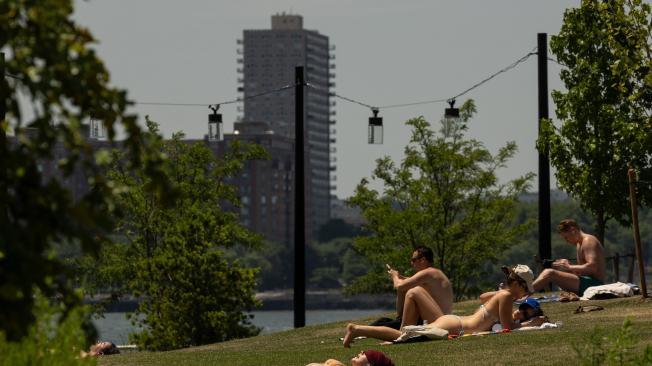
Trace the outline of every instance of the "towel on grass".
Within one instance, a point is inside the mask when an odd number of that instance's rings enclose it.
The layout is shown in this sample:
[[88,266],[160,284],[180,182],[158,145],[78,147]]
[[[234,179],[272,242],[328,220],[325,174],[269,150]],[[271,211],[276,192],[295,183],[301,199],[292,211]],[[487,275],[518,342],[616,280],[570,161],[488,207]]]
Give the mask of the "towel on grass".
[[412,325],[408,326],[404,326],[401,330],[401,335],[392,342],[397,343],[402,343],[418,341],[422,340],[439,339],[447,339],[449,334],[447,330],[435,327],[428,327],[421,325]]
[[600,299],[604,299],[622,297],[628,297],[633,296],[634,292],[631,285],[625,283],[619,282],[604,285],[588,287],[585,291],[583,295],[580,299],[583,300]]

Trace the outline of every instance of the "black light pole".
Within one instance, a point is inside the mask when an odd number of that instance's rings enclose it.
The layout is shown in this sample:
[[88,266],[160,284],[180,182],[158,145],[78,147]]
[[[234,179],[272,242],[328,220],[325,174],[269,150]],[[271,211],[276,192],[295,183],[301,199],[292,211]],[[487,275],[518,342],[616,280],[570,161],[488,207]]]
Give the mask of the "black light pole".
[[295,243],[294,260],[294,292],[293,296],[294,310],[294,328],[305,327],[305,236],[305,197],[304,154],[304,69],[302,66],[295,67],[295,207],[294,214],[295,218],[294,239]]
[[[539,218],[538,222],[539,236],[539,259],[549,259],[552,257],[551,248],[551,220],[550,197],[550,179],[548,151],[539,151],[538,168]],[[539,137],[541,133],[541,120],[549,118],[548,105],[548,84],[547,61],[547,33],[538,33],[537,42],[538,66],[538,97],[539,117],[538,121]]]
[[[4,121],[6,113],[6,100],[8,96],[8,88],[5,87],[5,54],[2,52],[0,52],[0,77],[2,78],[0,82],[0,122]],[[5,144],[4,143],[6,138],[5,134],[4,129],[0,128],[0,142],[4,148]]]

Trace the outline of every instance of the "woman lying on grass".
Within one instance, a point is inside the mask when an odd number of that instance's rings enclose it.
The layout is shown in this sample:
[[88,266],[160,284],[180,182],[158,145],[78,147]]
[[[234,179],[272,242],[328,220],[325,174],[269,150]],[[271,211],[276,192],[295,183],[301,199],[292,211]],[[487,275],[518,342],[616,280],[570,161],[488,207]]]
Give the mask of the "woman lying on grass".
[[[361,352],[350,360],[351,362],[351,366],[395,366],[392,360],[380,351],[374,350],[367,350]],[[333,359],[329,359],[324,363],[312,363],[305,366],[346,366],[341,362]]]
[[[474,314],[469,316],[444,315],[425,327],[435,327],[446,330],[452,335],[461,336],[466,333],[490,331],[495,323],[500,323],[503,329],[514,329],[524,326],[538,326],[547,321],[540,308],[534,309],[530,306],[524,306],[513,312],[513,302],[522,298],[529,293],[533,292],[532,287],[533,274],[529,267],[521,264],[513,268],[507,268],[506,288],[499,291],[478,309]],[[351,323],[347,325],[347,330],[343,342],[344,347],[349,347],[355,337],[362,336],[380,339],[386,341],[393,341],[401,335],[400,331],[386,327],[358,325]]]

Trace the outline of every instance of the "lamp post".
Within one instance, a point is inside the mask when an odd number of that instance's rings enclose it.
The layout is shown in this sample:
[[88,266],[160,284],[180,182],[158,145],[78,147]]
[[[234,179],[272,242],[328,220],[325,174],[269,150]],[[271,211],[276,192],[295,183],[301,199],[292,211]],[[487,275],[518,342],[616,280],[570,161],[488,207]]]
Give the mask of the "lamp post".
[[[548,151],[539,151],[538,164],[538,172],[539,218],[538,222],[539,238],[539,260],[552,258],[551,247],[551,218],[550,195],[550,180]],[[539,111],[538,120],[538,136],[541,136],[541,120],[549,118],[548,109],[548,90],[547,57],[547,33],[538,33],[537,40],[538,80],[538,107]]]
[[304,66],[297,66],[295,69],[295,204],[294,217],[295,221],[294,234],[295,247],[294,254],[294,292],[293,296],[294,316],[294,328],[305,327],[305,290],[306,292],[305,269],[305,195],[304,136]]

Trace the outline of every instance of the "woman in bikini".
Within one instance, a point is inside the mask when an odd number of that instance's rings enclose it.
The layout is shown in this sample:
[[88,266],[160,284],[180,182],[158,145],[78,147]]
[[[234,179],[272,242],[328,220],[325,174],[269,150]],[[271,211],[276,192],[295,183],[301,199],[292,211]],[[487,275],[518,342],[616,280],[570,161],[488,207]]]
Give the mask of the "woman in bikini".
[[[444,315],[426,326],[440,328],[448,331],[452,335],[460,336],[466,333],[489,331],[496,322],[500,323],[504,329],[514,329],[524,326],[533,326],[540,325],[546,320],[541,311],[536,312],[528,311],[526,306],[513,312],[513,302],[532,292],[533,273],[526,265],[519,265],[515,267],[507,269],[508,273],[506,281],[506,288],[499,291],[485,303],[471,316]],[[384,327],[357,325],[352,323],[347,325],[347,331],[343,341],[344,347],[349,347],[355,337],[362,336],[389,341],[393,341],[400,336],[401,332],[392,328]]]

